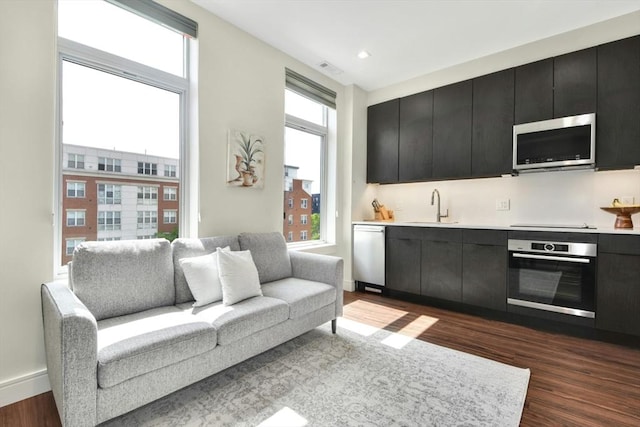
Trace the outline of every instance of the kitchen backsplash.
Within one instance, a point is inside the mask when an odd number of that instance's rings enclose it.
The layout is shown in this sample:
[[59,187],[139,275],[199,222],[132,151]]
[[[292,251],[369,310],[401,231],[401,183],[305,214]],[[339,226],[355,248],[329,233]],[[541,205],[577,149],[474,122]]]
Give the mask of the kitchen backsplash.
[[[396,221],[434,221],[436,216],[436,207],[430,204],[432,191],[437,188],[440,192],[442,214],[449,208],[449,217],[442,221],[455,221],[463,224],[494,225],[506,226],[518,223],[557,224],[587,224],[602,228],[613,227],[615,216],[601,210],[600,206],[609,206],[614,198],[633,197],[636,204],[640,204],[640,170],[602,171],[581,170],[534,173],[510,177],[384,185],[369,185],[366,194],[375,197],[389,209],[395,210]],[[363,209],[361,219],[373,219],[373,208]],[[508,200],[509,210],[496,210],[496,203]],[[640,218],[634,225],[640,228]]]

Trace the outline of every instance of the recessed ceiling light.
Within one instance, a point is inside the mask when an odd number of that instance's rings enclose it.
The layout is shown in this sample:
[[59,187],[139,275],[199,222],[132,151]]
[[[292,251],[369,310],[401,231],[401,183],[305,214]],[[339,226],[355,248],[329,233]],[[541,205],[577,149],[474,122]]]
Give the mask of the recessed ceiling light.
[[372,55],[368,52],[364,50],[363,50],[359,52],[357,56],[361,59],[365,59],[371,56]]

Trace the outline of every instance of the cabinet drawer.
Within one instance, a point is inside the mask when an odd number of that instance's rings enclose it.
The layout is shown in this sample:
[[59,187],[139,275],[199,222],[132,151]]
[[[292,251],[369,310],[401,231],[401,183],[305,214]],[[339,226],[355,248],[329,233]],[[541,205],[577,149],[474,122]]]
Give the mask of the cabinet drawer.
[[465,243],[485,245],[506,246],[507,244],[507,231],[489,230],[482,230],[464,229],[463,232],[463,242]]
[[640,255],[640,236],[632,235],[622,235],[602,234],[599,238],[599,244],[598,246],[599,252],[609,253],[636,255]]
[[387,238],[402,239],[421,239],[422,235],[422,228],[418,227],[391,226],[390,226],[386,227],[386,232]]
[[422,235],[423,239],[432,241],[449,242],[453,242],[462,243],[462,229],[432,228],[424,228]]

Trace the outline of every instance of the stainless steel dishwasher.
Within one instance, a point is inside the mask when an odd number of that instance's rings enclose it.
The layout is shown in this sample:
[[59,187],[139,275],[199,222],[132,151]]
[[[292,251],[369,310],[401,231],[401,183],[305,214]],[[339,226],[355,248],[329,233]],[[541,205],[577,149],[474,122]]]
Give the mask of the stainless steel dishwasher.
[[353,230],[353,274],[356,285],[359,289],[358,282],[367,290],[381,292],[381,288],[368,287],[367,284],[376,285],[380,287],[385,287],[385,226],[373,225],[354,225]]

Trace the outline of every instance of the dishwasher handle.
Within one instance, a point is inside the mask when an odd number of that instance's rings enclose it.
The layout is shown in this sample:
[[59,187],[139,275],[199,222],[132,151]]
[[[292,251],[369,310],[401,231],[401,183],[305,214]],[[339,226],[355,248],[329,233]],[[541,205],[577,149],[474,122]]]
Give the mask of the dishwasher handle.
[[354,228],[354,232],[375,232],[384,233],[385,231],[385,227],[383,226],[375,226],[359,225],[355,225]]

